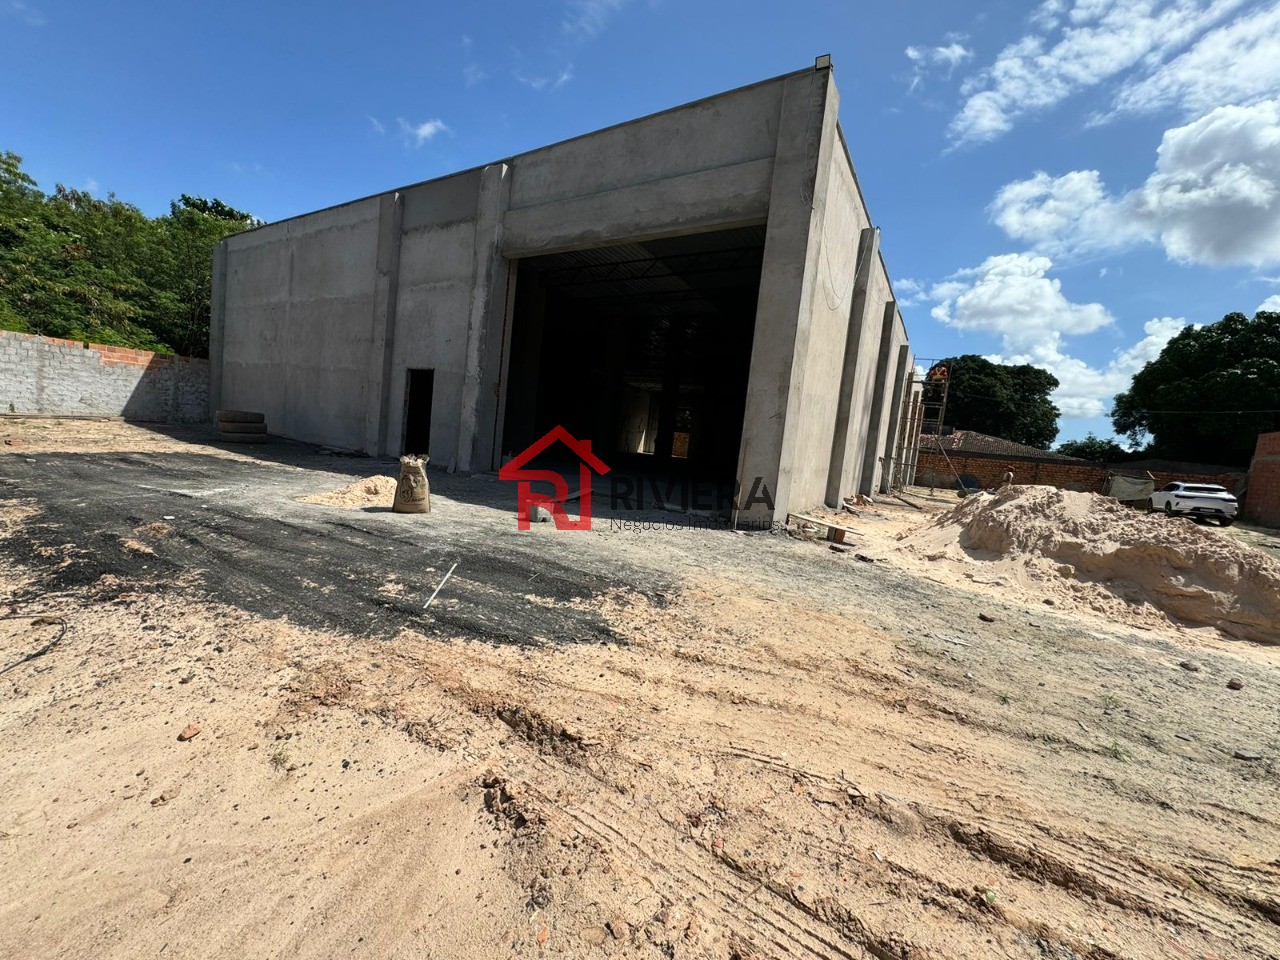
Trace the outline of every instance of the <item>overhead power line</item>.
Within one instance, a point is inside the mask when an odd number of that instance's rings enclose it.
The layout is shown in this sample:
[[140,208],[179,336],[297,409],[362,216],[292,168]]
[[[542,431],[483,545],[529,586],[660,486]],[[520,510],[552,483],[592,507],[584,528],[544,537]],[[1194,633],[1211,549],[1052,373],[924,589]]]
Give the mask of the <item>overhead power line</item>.
[[1193,415],[1240,414],[1280,414],[1280,409],[1256,409],[1254,410],[1147,410],[1131,411],[1149,414],[1170,414]]

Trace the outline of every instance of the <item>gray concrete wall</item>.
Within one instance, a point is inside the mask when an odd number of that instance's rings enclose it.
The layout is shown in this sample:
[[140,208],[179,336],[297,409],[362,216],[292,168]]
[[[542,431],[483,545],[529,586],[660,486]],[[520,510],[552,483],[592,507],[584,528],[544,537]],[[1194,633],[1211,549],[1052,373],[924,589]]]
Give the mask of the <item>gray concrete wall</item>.
[[459,414],[466,368],[468,320],[472,299],[479,173],[475,171],[406,189],[399,262],[399,278],[388,397],[387,454],[399,454],[402,442],[406,371],[411,368],[434,369],[430,447],[432,462],[439,466],[456,465],[459,454]]
[[0,413],[63,416],[109,416],[149,422],[202,422],[208,419],[210,364],[204,360],[11,332],[0,330]]
[[263,411],[271,432],[302,440],[360,450],[367,449],[366,416],[369,402],[377,403],[377,386],[369,381],[374,325],[374,290],[381,203],[375,198],[235,235],[226,241],[226,287],[214,296],[223,300],[221,407]]
[[[881,344],[881,317],[892,292],[880,258],[869,264],[858,311],[853,304],[859,233],[871,223],[837,123],[838,97],[829,67],[798,72],[462,173],[251,231],[228,240],[215,271],[213,352],[221,374],[213,402],[265,411],[274,433],[388,455],[400,451],[406,371],[414,367],[435,370],[430,452],[436,465],[480,470],[497,466],[507,384],[514,288],[512,262],[522,256],[765,222],[767,229],[738,476],[747,489],[755,476],[765,479],[779,515],[818,505],[831,486],[851,494],[886,443],[897,370],[876,377],[882,351],[896,365],[898,340]],[[756,509],[752,519],[772,519],[770,510]],[[873,409],[879,419],[868,447]]]

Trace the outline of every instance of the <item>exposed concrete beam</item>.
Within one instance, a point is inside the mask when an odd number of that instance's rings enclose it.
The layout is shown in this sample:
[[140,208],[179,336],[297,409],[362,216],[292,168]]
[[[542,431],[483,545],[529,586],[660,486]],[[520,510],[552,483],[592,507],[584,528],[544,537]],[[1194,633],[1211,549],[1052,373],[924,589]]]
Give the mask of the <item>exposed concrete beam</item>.
[[384,194],[380,199],[369,365],[368,384],[365,407],[365,451],[373,455],[396,455],[399,451],[398,443],[393,450],[388,435],[389,414],[391,406],[391,374],[395,332],[404,201],[401,193]]
[[838,398],[835,424],[831,444],[826,495],[826,501],[829,506],[839,508],[843,494],[841,487],[849,464],[851,430],[860,429],[860,425],[851,423],[858,359],[867,318],[867,295],[873,266],[879,261],[879,228],[869,227],[862,230],[859,239],[859,257],[850,309],[849,324]]
[[729,166],[624,187],[584,197],[574,197],[506,212],[503,255],[512,258],[545,254],[623,240],[630,242],[758,223],[767,215],[774,160],[765,156]]

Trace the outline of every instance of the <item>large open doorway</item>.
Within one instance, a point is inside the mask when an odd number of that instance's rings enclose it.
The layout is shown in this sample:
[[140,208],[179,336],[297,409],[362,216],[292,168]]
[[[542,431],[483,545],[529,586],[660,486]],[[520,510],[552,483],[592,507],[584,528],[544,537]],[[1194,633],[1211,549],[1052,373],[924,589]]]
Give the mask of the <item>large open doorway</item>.
[[401,454],[424,457],[429,455],[434,377],[434,369],[408,369],[407,373]]
[[526,258],[518,262],[501,452],[505,462],[559,424],[575,437],[591,441],[593,451],[617,473],[634,476],[678,479],[682,487],[713,485],[731,499],[740,446],[765,236],[762,225]]

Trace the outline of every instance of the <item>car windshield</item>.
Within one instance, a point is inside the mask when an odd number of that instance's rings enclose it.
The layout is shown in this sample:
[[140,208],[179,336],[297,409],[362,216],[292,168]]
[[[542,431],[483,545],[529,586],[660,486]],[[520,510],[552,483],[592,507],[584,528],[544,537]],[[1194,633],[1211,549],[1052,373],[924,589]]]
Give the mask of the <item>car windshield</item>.
[[1229,492],[1224,487],[1213,485],[1187,485],[1182,488],[1183,492],[1194,493],[1220,494]]

